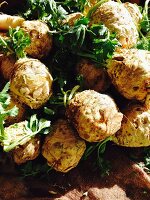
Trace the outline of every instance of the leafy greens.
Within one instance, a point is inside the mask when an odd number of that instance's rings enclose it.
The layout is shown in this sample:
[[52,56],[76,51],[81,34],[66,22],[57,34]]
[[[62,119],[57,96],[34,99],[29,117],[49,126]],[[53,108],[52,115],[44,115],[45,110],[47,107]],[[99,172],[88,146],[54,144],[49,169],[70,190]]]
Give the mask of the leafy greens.
[[7,55],[15,55],[18,59],[26,56],[25,48],[30,45],[30,38],[28,34],[24,32],[21,28],[17,27],[18,28],[9,28],[9,30],[6,36],[3,36],[5,37],[0,36],[0,51],[4,52]]
[[[24,144],[37,134],[48,134],[50,130],[50,121],[49,121],[45,119],[39,119],[38,121],[36,114],[35,114],[31,116],[29,121],[25,121],[23,122],[25,123],[20,126],[19,122],[17,125],[17,123],[10,126],[4,130],[4,134],[5,136],[3,140],[2,141],[1,140],[4,151],[8,152],[9,151],[20,145],[22,145]],[[9,129],[13,130],[13,136],[10,135]],[[21,134],[19,131],[19,135],[17,135],[18,133],[18,129],[21,129]]]
[[139,33],[140,35],[140,39],[137,44],[137,48],[140,49],[142,49],[150,51],[150,15],[149,4],[150,0],[146,0],[145,3],[144,8],[142,10],[142,17],[143,15],[140,25],[140,29]]
[[4,125],[5,119],[9,116],[16,116],[18,113],[18,109],[15,105],[13,108],[9,109],[10,100],[11,98],[8,92],[9,91],[10,83],[8,82],[0,93],[0,141],[2,141],[6,138],[4,130]]
[[[67,51],[77,56],[90,58],[90,59],[103,65],[107,59],[111,57],[116,47],[121,45],[120,44],[117,39],[115,33],[111,33],[104,24],[93,25],[91,28],[89,25],[90,15],[80,17],[73,21],[75,23],[70,25],[67,21],[69,17],[68,13],[65,9],[66,6],[70,7],[70,3],[74,7],[78,7],[78,11],[82,11],[84,6],[89,4],[89,2],[84,0],[76,1],[71,1],[69,0],[57,2],[53,0],[48,0],[44,1],[40,0],[28,0],[27,9],[24,15],[25,19],[40,19],[48,24],[50,28],[50,33],[53,34],[54,44],[55,42],[56,47],[59,47],[59,56],[61,52]],[[101,1],[96,4],[98,7],[104,1]],[[55,53],[58,54],[58,52]]]
[[97,152],[97,156],[96,161],[93,166],[94,167],[99,168],[101,172],[101,176],[109,175],[110,168],[110,164],[104,157],[104,153],[106,149],[106,146],[109,141],[111,141],[111,137],[106,138],[104,141],[103,141],[96,144],[89,144],[89,145],[86,150],[82,158],[82,160],[87,160],[88,157],[92,155],[96,150]]

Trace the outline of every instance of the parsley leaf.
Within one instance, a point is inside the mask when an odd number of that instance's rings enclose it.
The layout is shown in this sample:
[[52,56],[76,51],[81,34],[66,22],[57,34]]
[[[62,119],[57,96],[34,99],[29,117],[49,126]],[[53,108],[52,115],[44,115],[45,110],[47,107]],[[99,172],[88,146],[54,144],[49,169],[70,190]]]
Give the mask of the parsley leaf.
[[9,91],[10,83],[8,82],[5,86],[3,90],[0,93],[0,141],[2,141],[6,138],[8,137],[5,135],[4,126],[4,122],[6,117],[9,116],[16,116],[18,113],[18,109],[15,105],[13,108],[9,109],[8,108],[8,107],[10,103],[10,96],[8,92]]
[[111,141],[111,137],[106,138],[104,141],[103,141],[99,143],[93,144],[89,144],[89,145],[86,150],[82,158],[82,160],[87,160],[89,156],[94,155],[92,154],[96,151],[97,152],[97,156],[96,161],[97,162],[93,163],[93,167],[99,168],[101,172],[101,176],[109,175],[110,168],[110,164],[109,161],[105,160],[104,155],[104,153],[106,149],[106,145],[108,141]]
[[25,48],[30,45],[30,39],[28,34],[24,32],[21,28],[17,27],[18,28],[9,28],[9,30],[6,37],[4,37],[0,36],[0,50],[5,53],[8,54],[14,54],[18,59],[26,56]]
[[112,57],[113,53],[115,50],[117,46],[121,46],[119,42],[116,38],[116,34],[114,33],[110,33],[109,31],[104,24],[100,24],[98,25],[94,25],[91,27],[91,31],[93,34],[93,53],[95,56],[95,61],[99,63],[104,63],[107,59]]
[[149,4],[150,0],[146,0],[145,3],[142,13],[142,17],[143,15],[142,20],[140,24],[142,32],[146,33],[150,32],[150,17]]
[[[72,7],[76,7],[80,10],[83,10],[85,5],[86,5],[90,2],[84,0],[72,1],[69,0],[57,2],[53,0],[48,0],[44,1],[40,0],[28,0],[28,9],[25,15],[31,19],[36,18],[40,19],[46,22],[50,27],[50,33],[53,34],[54,44],[63,52],[67,49],[67,50],[75,55],[91,58],[93,60],[99,63],[105,63],[106,59],[111,57],[116,47],[121,45],[120,44],[117,39],[115,34],[110,32],[103,24],[95,25],[89,27],[90,14],[79,19],[75,21],[74,25],[70,25],[64,22],[67,17],[67,12],[64,8],[64,6]],[[107,0],[102,0],[97,3],[94,7],[95,8]],[[90,9],[89,13],[93,12]],[[90,43],[88,46],[85,44]]]
[[66,0],[62,2],[64,4],[62,5],[66,7],[66,9],[67,9],[71,12],[83,12],[85,7],[86,6],[90,4],[90,1],[88,0]]
[[26,7],[26,11],[22,14],[24,18],[33,20],[34,19],[39,19],[46,22],[53,30],[58,30],[59,26],[59,22],[63,19],[64,19],[67,13],[67,12],[61,5],[57,5],[55,1],[53,0],[44,0],[46,1],[40,0],[28,0],[27,3]]
[[102,64],[98,66],[100,66],[105,67],[107,59],[111,58],[116,48],[116,47],[121,46],[121,45],[117,39],[115,33],[110,33],[109,29],[103,24],[93,24],[88,30],[88,32],[87,37],[85,41],[90,41],[84,43],[88,44],[90,43],[91,45],[86,46],[78,52],[78,55],[88,58],[92,60],[97,63]]
[[140,28],[139,32],[140,38],[138,42],[136,47],[139,49],[142,49],[150,51],[150,15],[149,4],[150,0],[146,0],[145,3],[142,13],[143,18],[142,19],[141,23],[140,24]]
[[136,47],[139,49],[147,50],[150,51],[150,34],[147,34],[145,37],[141,32],[140,36],[141,34],[141,38],[138,42]]
[[38,176],[38,179],[40,175],[40,178],[47,177],[52,169],[51,167],[46,164],[48,163],[44,163],[44,164],[40,162],[32,161],[28,161],[28,162],[22,165],[19,170],[22,178],[25,178],[31,176],[33,177]]
[[[5,129],[4,128],[5,138],[1,141],[2,143],[3,149],[6,153],[7,152],[13,149],[19,145],[23,145],[24,144],[37,134],[48,134],[50,130],[50,121],[46,120],[47,119],[42,119],[38,120],[36,114],[32,115],[34,116],[31,116],[29,121],[26,121],[19,123],[14,124],[10,126]],[[13,135],[12,133],[13,131]],[[19,136],[18,134],[19,132]]]

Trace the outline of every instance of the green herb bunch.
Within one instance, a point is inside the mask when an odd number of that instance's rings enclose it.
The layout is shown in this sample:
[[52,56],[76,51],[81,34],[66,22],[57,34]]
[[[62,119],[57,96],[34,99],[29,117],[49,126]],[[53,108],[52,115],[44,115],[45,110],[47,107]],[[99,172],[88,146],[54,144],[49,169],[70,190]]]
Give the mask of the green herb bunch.
[[10,83],[8,82],[5,86],[3,90],[0,93],[0,142],[2,142],[5,138],[6,140],[6,136],[4,131],[4,127],[5,119],[9,116],[16,116],[18,113],[18,109],[15,105],[13,108],[9,109],[8,110],[9,103],[10,105],[10,100],[11,98],[8,92],[9,91]]
[[65,19],[67,12],[61,5],[59,5],[57,6],[56,2],[53,0],[28,0],[27,3],[25,10],[24,14],[23,12],[22,14],[24,18],[33,20],[34,19],[38,19],[46,22],[51,28],[52,29],[58,30],[60,25],[59,24],[61,20]]
[[1,35],[0,38],[0,51],[6,54],[7,55],[14,55],[17,59],[22,58],[26,56],[25,48],[30,45],[30,38],[28,34],[24,32],[21,28],[17,27],[18,28],[9,28],[9,30],[6,36],[2,37]]
[[101,171],[101,175],[102,177],[108,175],[109,175],[110,169],[111,167],[109,161],[107,161],[104,157],[105,152],[106,148],[108,142],[111,141],[111,137],[106,138],[104,141],[94,144],[90,144],[88,145],[86,150],[83,156],[82,160],[86,160],[96,152],[97,156],[96,155],[96,160],[93,164],[93,168],[97,168]]
[[43,178],[48,178],[48,176],[50,173],[52,169],[51,167],[46,164],[48,163],[42,163],[40,162],[42,161],[38,162],[36,160],[34,161],[29,161],[20,167],[19,168],[20,173],[22,178],[30,177],[30,176],[34,177]]
[[[106,28],[104,24],[93,25],[92,27],[89,27],[90,15],[86,17],[84,16],[75,21],[73,26],[65,22],[71,11],[65,11],[66,6],[70,7],[72,4],[72,7],[78,7],[77,11],[82,11],[85,5],[89,4],[89,2],[84,0],[76,1],[71,1],[69,0],[57,2],[53,0],[52,1],[48,0],[44,1],[40,0],[28,0],[27,9],[24,15],[25,19],[40,19],[46,22],[49,26],[51,31],[50,32],[53,36],[54,43],[58,49],[59,52],[56,52],[56,56],[58,53],[59,55],[65,51],[67,51],[77,56],[90,58],[96,62],[101,63],[105,63],[106,59],[111,57],[116,47],[121,45],[116,38],[115,33],[110,33],[110,31]],[[100,1],[98,5],[102,2]]]
[[110,32],[107,27],[103,24],[99,24],[97,25],[95,24],[91,26],[88,32],[89,42],[90,40],[91,46],[90,44],[88,51],[86,47],[82,53],[81,51],[81,56],[84,56],[89,58],[97,63],[101,64],[101,66],[105,66],[107,59],[111,58],[116,48],[116,47],[121,46],[121,45],[117,39],[115,33],[110,33]]
[[63,1],[59,1],[62,2],[63,6],[70,12],[72,13],[75,12],[83,12],[85,7],[86,6],[90,6],[90,2],[87,0],[67,0]]
[[140,36],[140,40],[138,42],[137,47],[138,49],[142,49],[150,51],[150,11],[149,6],[150,0],[146,0],[145,3],[143,10],[141,7],[142,11],[142,19],[140,25],[140,32],[139,30]]
[[[19,124],[15,123],[16,124],[11,125],[11,128],[13,128],[13,132],[14,132],[13,136],[10,135],[9,131],[4,129],[4,139],[0,142],[2,142],[3,149],[6,153],[7,152],[11,150],[20,145],[22,145],[24,144],[36,135],[39,134],[48,134],[50,131],[50,121],[49,121],[45,119],[38,119],[36,114],[35,114],[31,116],[29,121],[24,121],[24,126],[22,127],[22,131],[20,135],[18,137],[17,135],[18,129],[19,127],[20,129]],[[16,136],[15,138],[14,136],[15,134]]]

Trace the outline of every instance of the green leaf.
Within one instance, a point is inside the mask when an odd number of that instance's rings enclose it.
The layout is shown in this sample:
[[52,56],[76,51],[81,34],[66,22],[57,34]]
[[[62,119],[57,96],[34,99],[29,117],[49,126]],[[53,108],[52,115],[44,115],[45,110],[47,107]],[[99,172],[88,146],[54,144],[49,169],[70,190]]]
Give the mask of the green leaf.
[[28,162],[20,166],[19,169],[21,177],[24,178],[31,176],[33,177],[38,176],[38,178],[41,177],[39,178],[43,177],[47,177],[50,172],[52,169],[52,167],[48,166],[47,163],[43,163],[35,161],[28,161]]
[[10,28],[9,31],[8,36],[10,37],[12,44],[12,48],[15,53],[17,58],[22,58],[26,56],[25,48],[30,45],[31,42],[30,39],[29,35],[22,30],[22,29],[18,27],[16,28]]
[[6,136],[4,132],[4,125],[6,117],[11,116],[16,116],[18,113],[18,109],[15,105],[13,108],[9,109],[8,108],[8,107],[10,103],[10,96],[8,92],[9,92],[10,83],[8,82],[0,93],[0,141],[2,141],[5,137],[6,139]]
[[145,40],[144,38],[144,40],[140,40],[137,44],[137,48],[140,49],[146,50],[150,51],[150,39]]
[[77,74],[76,79],[79,85],[81,90],[83,90],[84,80],[84,79],[83,75],[78,75]]
[[3,114],[5,116],[10,116],[14,117],[17,116],[18,112],[18,108],[19,107],[15,106],[14,107],[10,109],[5,111]]
[[142,20],[140,24],[141,28],[141,32],[142,30],[145,34],[146,33],[150,32],[150,15],[149,6],[150,0],[146,0],[145,3],[142,13]]
[[[43,119],[38,120],[37,115],[35,114],[31,116],[29,121],[28,122],[26,128],[25,126],[25,131],[26,131],[32,132],[33,135],[38,133],[42,133],[43,129],[49,128],[51,123],[49,123],[51,122],[47,120],[42,118]],[[45,135],[45,132],[44,133]]]
[[33,131],[31,132],[36,132],[38,128],[38,122],[37,115],[35,114],[31,116],[26,128],[29,130]]
[[138,49],[141,49],[150,51],[150,34],[148,34],[144,36],[141,31],[140,34],[141,37],[138,42],[136,46]]
[[10,86],[10,82],[9,82],[5,85],[4,89],[0,92],[0,98],[1,111],[3,111],[1,109],[4,109],[5,108],[6,109],[10,102],[10,96],[8,92]]
[[8,91],[10,87],[10,82],[6,83],[6,84],[3,89],[0,93],[0,95],[3,94],[7,94]]
[[2,37],[0,35],[0,49],[3,53],[7,54],[11,54],[16,56],[18,59],[26,56],[25,48],[30,45],[31,42],[30,39],[29,35],[22,30],[22,29],[18,27],[16,28],[9,28],[9,30],[7,34],[8,38]]
[[91,59],[103,65],[106,61],[108,58],[112,57],[113,54],[116,48],[116,47],[121,46],[119,42],[116,37],[116,34],[114,33],[110,33],[110,32],[103,23],[98,25],[92,25],[92,27],[90,29],[90,34],[92,41],[92,54],[96,57],[91,56]]
[[49,114],[47,115],[52,115],[52,117],[55,113],[55,111],[49,108],[45,107],[44,108],[44,113]]
[[87,24],[88,26],[89,20],[87,17],[83,17],[79,18],[79,19],[75,21],[75,26],[84,25],[86,26]]
[[62,51],[64,51],[64,49],[67,49],[71,52],[75,52],[79,50],[79,49],[83,44],[85,40],[86,36],[86,33],[88,29],[88,24],[89,20],[87,18],[83,17],[79,18],[81,19],[76,20],[75,24],[72,26],[67,25],[69,24],[62,24],[59,28],[59,30],[55,30],[57,31],[53,33],[55,42],[58,47],[63,49]]
[[[46,121],[48,120],[42,118],[42,119],[39,120],[38,128],[38,132],[41,132],[42,130],[50,127],[50,121]],[[47,134],[47,132],[42,132],[45,134]]]
[[83,12],[85,6],[90,4],[89,0],[64,0],[66,1],[62,1],[63,6],[64,6],[71,12]]
[[[38,120],[36,115],[32,115],[34,116],[31,116],[29,121],[25,121],[24,124],[24,126],[20,127],[18,122],[15,124],[10,126],[11,129],[14,129],[14,135],[11,135],[9,133],[9,127],[7,127],[7,133],[4,129],[5,139],[4,137],[2,141],[1,139],[2,147],[3,145],[3,150],[7,152],[13,149],[19,145],[22,145],[29,141],[31,138],[38,134],[48,134],[50,131],[50,121],[43,119]],[[22,128],[21,132],[18,136],[17,134],[18,132],[18,128],[20,132],[21,127]],[[11,133],[12,134],[12,130]]]
[[28,0],[27,3],[25,12],[22,13],[23,17],[27,19],[33,20],[34,19],[39,19],[46,22],[53,30],[58,30],[59,26],[60,26],[59,22],[66,17],[67,13],[67,12],[61,5],[57,5],[57,3],[53,0]]
[[89,145],[86,150],[82,158],[82,160],[86,160],[91,156],[92,156],[94,152],[97,152],[97,158],[95,163],[93,163],[93,167],[99,168],[101,172],[101,176],[109,175],[110,168],[110,164],[109,161],[105,160],[104,155],[106,148],[107,143],[113,139],[110,137],[109,137],[107,138],[103,141],[99,143],[93,144],[89,144]]
[[136,46],[136,48],[150,51],[150,13],[149,4],[150,0],[146,0],[145,3],[144,8],[141,8],[142,12],[141,10],[142,14],[142,19],[140,24],[139,37],[140,35],[138,42]]

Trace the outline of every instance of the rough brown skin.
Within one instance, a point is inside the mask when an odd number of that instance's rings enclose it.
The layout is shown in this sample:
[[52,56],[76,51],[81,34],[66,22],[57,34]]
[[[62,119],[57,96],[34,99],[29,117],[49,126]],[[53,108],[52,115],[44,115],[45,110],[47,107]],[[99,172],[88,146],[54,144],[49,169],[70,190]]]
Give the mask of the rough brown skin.
[[19,100],[33,109],[37,109],[39,108],[47,102],[52,93],[52,85],[53,79],[50,73],[45,65],[38,60],[36,59],[26,58],[22,58],[24,59],[19,59],[15,64],[15,68],[13,72],[13,74],[10,81],[10,89],[13,94],[17,95],[17,96]]
[[0,61],[1,59],[0,66],[0,72],[4,78],[6,80],[10,80],[12,73],[14,69],[14,67],[16,60],[14,56],[10,55],[6,56],[8,55],[3,55],[2,53],[1,56]]
[[93,90],[85,90],[85,91],[77,93],[74,97],[70,102],[68,106],[66,111],[66,115],[73,125],[74,125],[78,132],[81,138],[82,138],[89,142],[99,142],[114,134],[118,131],[121,126],[122,117],[123,117],[122,113],[119,112],[115,103],[112,98],[107,95],[101,94]]
[[98,67],[91,61],[87,59],[83,59],[77,64],[76,68],[77,74],[83,76],[83,82],[85,89],[91,89],[99,92],[103,92],[107,90],[110,85],[110,81],[106,70],[103,68]]
[[127,2],[125,3],[124,4],[124,5],[127,9],[131,16],[134,22],[137,27],[139,26],[142,19],[142,15],[137,4]]
[[148,93],[144,102],[145,107],[147,107],[147,109],[150,109],[150,90],[148,88]]
[[111,60],[109,60],[107,65],[108,71],[107,69],[108,74],[110,77],[113,84],[117,89],[125,98],[129,99],[133,99],[141,101],[143,101],[146,97],[148,93],[148,89],[150,85],[150,52],[145,50],[131,49],[119,49],[118,52],[115,52],[114,55]]
[[85,142],[80,138],[79,137],[76,132],[69,124],[65,119],[59,119],[53,126],[52,131],[46,138],[42,148],[42,154],[47,160],[48,165],[52,166],[55,170],[66,173],[67,172],[71,170],[72,168],[76,167],[80,160],[86,148]]
[[75,22],[78,20],[82,17],[83,17],[83,14],[79,12],[74,13],[70,14],[69,14],[65,20],[63,20],[63,24],[68,24],[70,26],[74,26]]
[[49,32],[49,28],[48,27],[45,23],[38,20],[34,20],[32,21],[24,21],[21,27],[23,30],[29,34],[31,41],[31,42],[30,46],[26,48],[26,50],[27,54],[34,58],[36,58],[40,59],[47,56],[52,48],[52,36],[47,32]]
[[15,163],[20,164],[24,163],[30,160],[34,160],[39,154],[40,152],[40,139],[39,137],[35,137],[31,139],[28,142],[23,145],[18,146],[18,147],[13,150],[13,158]]
[[144,105],[136,104],[130,104],[132,105],[128,105],[124,110],[124,117],[122,121],[122,124],[120,129],[116,134],[112,136],[112,140],[117,144],[121,146],[132,147],[139,147],[150,146],[150,110],[145,107]]
[[95,12],[93,12],[90,18],[90,25],[95,24],[104,23],[107,28],[112,32],[115,32],[118,39],[122,46],[122,47],[126,48],[130,48],[134,46],[137,42],[138,38],[138,33],[137,28],[130,14],[126,8],[122,3],[116,2],[109,0],[108,2],[104,3],[99,7],[97,9]]

